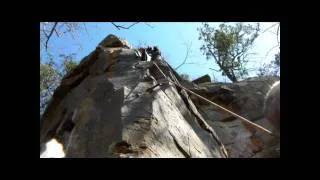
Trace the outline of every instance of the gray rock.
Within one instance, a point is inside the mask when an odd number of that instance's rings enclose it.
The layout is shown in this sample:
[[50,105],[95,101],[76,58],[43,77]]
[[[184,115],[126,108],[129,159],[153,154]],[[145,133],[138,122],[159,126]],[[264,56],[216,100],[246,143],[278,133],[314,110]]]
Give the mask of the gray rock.
[[[125,41],[113,35],[109,35],[98,46],[94,51],[84,58],[76,68],[63,78],[62,82],[55,92],[40,122],[40,152],[44,151],[43,146],[52,138],[57,139],[63,146],[66,157],[89,158],[206,158],[226,158],[225,148],[228,152],[228,157],[236,158],[243,157],[261,158],[266,157],[280,157],[280,140],[253,127],[208,103],[204,102],[174,84],[180,84],[218,104],[255,122],[272,131],[272,125],[264,118],[262,109],[265,95],[270,87],[277,79],[273,77],[253,78],[236,83],[209,83],[207,78],[204,83],[197,84],[183,81],[179,76],[161,56],[159,49],[153,48],[148,50],[153,60],[144,62],[138,50],[128,48]],[[164,77],[154,63],[155,62],[164,73]]]
[[[190,96],[195,103],[199,111],[208,122],[216,131],[221,140],[225,145],[231,158],[238,158],[242,157],[246,158],[250,157],[254,158],[273,157],[280,157],[280,142],[279,138],[274,137],[256,128],[251,126],[227,113],[208,103],[204,103],[194,96]],[[277,133],[270,124],[264,117],[263,110],[264,100],[270,86],[278,79],[274,77],[261,77],[257,78],[253,78],[236,83],[222,83],[200,84],[200,88],[194,90],[205,97],[246,118],[256,123],[261,125],[272,132]]]
[[203,76],[202,76],[192,81],[193,83],[198,84],[202,83],[211,82],[211,79],[209,75],[205,75]]
[[106,47],[106,48],[111,47],[121,47],[130,49],[131,48],[131,44],[130,46],[129,43],[125,40],[121,39],[118,37],[112,34],[109,35],[99,43],[99,46]]
[[[125,49],[117,37],[111,35],[99,44],[103,47],[97,49],[71,73],[65,79],[55,94],[55,99],[48,107],[40,131],[40,146],[44,144],[51,138],[57,139],[63,146],[66,157],[87,158],[104,158],[108,157],[129,158],[205,158],[209,157],[216,158],[223,158],[227,156],[221,151],[221,143],[214,131],[206,122],[193,103],[188,94],[168,81],[169,80],[179,83],[179,78],[170,66],[159,57],[156,61],[162,70],[166,74],[166,78],[162,76],[150,61],[142,61],[134,49]],[[160,56],[160,52],[155,52],[158,56]]]

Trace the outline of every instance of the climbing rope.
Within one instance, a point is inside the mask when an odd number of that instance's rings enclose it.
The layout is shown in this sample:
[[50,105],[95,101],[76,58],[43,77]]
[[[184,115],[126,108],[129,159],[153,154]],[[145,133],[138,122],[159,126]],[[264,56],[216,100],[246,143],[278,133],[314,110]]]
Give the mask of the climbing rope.
[[219,108],[236,117],[255,127],[263,131],[268,133],[268,134],[272,136],[278,137],[280,136],[278,136],[269,130],[255,123],[254,123],[247,119],[225,108],[211,101],[206,98],[205,98],[198,94],[186,88],[179,84],[168,79],[166,76],[154,61],[153,63],[165,78],[170,82],[185,90],[190,93],[207,102]]

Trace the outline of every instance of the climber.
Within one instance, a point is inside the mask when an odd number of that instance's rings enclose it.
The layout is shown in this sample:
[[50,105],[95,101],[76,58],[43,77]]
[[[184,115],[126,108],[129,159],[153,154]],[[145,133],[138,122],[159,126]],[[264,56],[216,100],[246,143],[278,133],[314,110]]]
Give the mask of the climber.
[[280,132],[280,81],[276,81],[271,87],[267,93],[266,96],[264,104],[264,115],[267,120],[274,126],[275,130]]

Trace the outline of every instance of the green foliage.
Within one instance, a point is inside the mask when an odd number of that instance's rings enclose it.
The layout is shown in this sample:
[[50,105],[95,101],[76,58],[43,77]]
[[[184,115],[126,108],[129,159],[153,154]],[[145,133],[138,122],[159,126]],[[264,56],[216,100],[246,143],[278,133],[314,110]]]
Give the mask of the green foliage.
[[259,23],[255,28],[251,25],[245,25],[242,23],[238,23],[234,26],[223,24],[225,23],[219,25],[219,29],[211,28],[208,23],[203,23],[203,27],[198,28],[199,34],[199,40],[203,40],[203,44],[200,49],[206,57],[208,59],[213,58],[219,67],[219,71],[222,71],[222,75],[226,76],[233,82],[237,82],[239,78],[243,78],[248,74],[248,70],[244,67],[248,61],[247,56],[249,51],[252,46],[254,41],[258,36],[260,30]]
[[184,73],[183,73],[179,75],[181,76],[180,77],[185,80],[187,81],[191,81],[191,79],[189,75]]
[[50,60],[50,61],[46,63],[41,63],[40,61],[40,115],[44,112],[45,108],[47,105],[53,93],[53,92],[58,86],[61,80],[61,77],[59,73],[56,65],[53,60]]
[[55,89],[59,86],[61,81],[63,77],[64,76],[77,66],[77,64],[74,59],[73,54],[68,56],[64,55],[60,55],[63,59],[62,64],[59,68],[52,58],[48,62],[44,63],[40,62],[40,116],[42,115],[46,107],[52,96]]
[[276,55],[275,53],[275,59],[268,64],[264,64],[261,68],[259,68],[257,76],[258,75],[259,77],[264,76],[275,76],[280,77],[280,53],[279,51]]
[[62,54],[62,55],[59,56],[62,58],[63,58],[62,69],[62,76],[64,76],[74,69],[78,64],[77,63],[74,59],[75,59],[75,54],[67,55]]
[[273,63],[280,68],[280,52],[276,54],[275,55],[275,61],[274,59]]

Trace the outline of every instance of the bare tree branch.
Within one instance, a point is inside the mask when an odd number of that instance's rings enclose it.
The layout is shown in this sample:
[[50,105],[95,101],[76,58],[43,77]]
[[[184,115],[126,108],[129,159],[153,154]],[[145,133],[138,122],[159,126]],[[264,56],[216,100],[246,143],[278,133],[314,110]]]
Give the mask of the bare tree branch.
[[136,24],[140,23],[138,22],[136,22],[126,28],[124,29],[128,29]]
[[216,70],[212,68],[210,68],[208,69],[213,70],[217,72],[221,72],[218,70]]
[[40,27],[42,32],[45,36],[47,39],[48,37],[48,35],[46,31],[47,31],[46,28],[46,23],[40,24],[42,25],[42,29],[40,25]]
[[115,23],[111,22],[119,31],[120,29]]
[[154,26],[152,26],[148,23],[144,23],[151,28],[154,28]]
[[265,29],[262,33],[263,34],[264,33],[276,25],[278,24],[276,23],[271,26]]
[[249,68],[246,70],[251,71],[257,71],[259,69],[257,68]]
[[265,59],[266,57],[267,59],[268,54],[275,48],[279,46],[277,45],[273,47],[266,53]]
[[278,37],[279,37],[280,24],[279,23],[277,30],[277,39],[279,47],[280,47],[280,42]]
[[46,28],[42,29],[42,31],[46,37],[47,39],[48,37],[48,36],[45,30],[45,29]]
[[[208,50],[210,53],[214,58],[217,63],[220,67],[221,69],[222,66],[219,60],[220,60],[219,56],[217,57],[213,51],[209,48],[208,49]],[[214,43],[213,45],[212,42],[210,42],[208,43],[212,46],[210,47],[214,47]]]
[[138,24],[140,22],[136,22],[127,27],[126,27],[119,25],[118,25],[113,22],[111,22],[119,31],[121,27],[123,29],[128,29],[135,25],[136,24]]
[[52,28],[50,33],[47,37],[47,40],[45,46],[47,52],[47,46],[50,39],[58,23],[59,22],[55,22],[55,23]]
[[196,64],[197,66],[206,65],[208,64],[206,63],[192,62],[188,62],[190,63],[186,63],[183,65],[189,65]]
[[41,28],[42,33],[44,34],[45,38],[44,38],[40,36],[40,40],[43,45],[44,46],[45,46],[46,40],[47,38],[48,40],[48,36],[45,30],[45,26],[44,25],[42,30]]
[[266,54],[264,58],[266,59],[271,51],[275,48],[278,47],[280,47],[279,35],[280,27],[280,23],[277,23],[275,24],[268,28],[268,29],[278,24],[277,33],[276,32],[277,38],[276,36],[278,44],[273,47],[270,49],[269,50]]
[[176,70],[185,64],[186,64],[187,59],[190,57],[189,54],[191,50],[190,50],[192,45],[192,41],[189,43],[187,43],[183,37],[182,37],[180,33],[179,32],[179,37],[182,41],[186,48],[186,55],[182,63],[175,68],[174,69]]
[[178,66],[174,69],[176,70],[186,63],[187,60],[189,56],[190,50],[192,45],[192,41],[190,44],[184,43],[186,46],[186,55],[183,62]]
[[75,40],[75,38],[72,32],[69,32],[73,40]]
[[57,30],[55,28],[54,30],[55,32],[58,37],[60,38],[60,36]]
[[86,23],[82,23],[84,27],[84,29],[86,32],[88,36],[89,37],[90,37],[87,29]]

